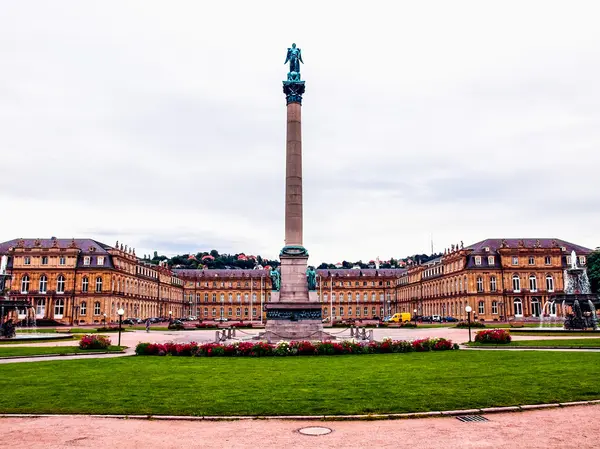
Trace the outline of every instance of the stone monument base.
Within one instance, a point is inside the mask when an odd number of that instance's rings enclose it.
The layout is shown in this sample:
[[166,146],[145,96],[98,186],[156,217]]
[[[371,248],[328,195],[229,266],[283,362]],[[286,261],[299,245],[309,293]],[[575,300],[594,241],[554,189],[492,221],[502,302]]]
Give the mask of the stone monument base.
[[265,332],[260,333],[257,339],[266,340],[270,342],[298,340],[333,340],[336,338],[323,331],[323,326],[321,316],[321,304],[312,302],[293,303],[277,302],[275,303],[270,303],[266,305],[267,315],[267,321],[265,327]]

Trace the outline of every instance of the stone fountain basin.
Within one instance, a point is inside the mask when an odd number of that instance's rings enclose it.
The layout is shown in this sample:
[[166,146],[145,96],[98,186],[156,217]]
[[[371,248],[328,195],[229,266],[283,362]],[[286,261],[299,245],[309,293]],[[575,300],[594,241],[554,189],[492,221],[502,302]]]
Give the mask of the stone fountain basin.
[[17,332],[16,336],[12,338],[2,338],[3,341],[20,341],[24,340],[28,341],[45,340],[50,340],[48,339],[56,340],[60,340],[71,339],[73,335],[69,334],[43,333],[42,332],[22,333]]

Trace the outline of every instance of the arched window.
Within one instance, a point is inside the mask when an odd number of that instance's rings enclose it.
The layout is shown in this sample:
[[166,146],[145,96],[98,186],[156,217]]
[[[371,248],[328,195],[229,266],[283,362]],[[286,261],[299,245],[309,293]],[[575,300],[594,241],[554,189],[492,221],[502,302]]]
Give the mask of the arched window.
[[239,316],[237,317],[241,316],[241,309],[242,308],[238,307],[236,309],[236,316]]
[[[212,302],[215,303],[217,302],[217,295],[216,293],[212,293]],[[214,312],[213,316],[217,316],[216,315],[216,309],[212,309],[215,310],[215,314]]]
[[[364,302],[368,302],[368,293],[365,292],[363,295],[363,300]],[[366,313],[365,314],[366,316]]]
[[102,277],[98,276],[96,279],[96,286],[95,291],[98,292],[102,292]]
[[[205,293],[204,296],[204,301],[205,303],[208,302],[209,298],[209,294],[207,293]],[[208,312],[206,312],[205,315],[208,315]]]
[[[233,301],[233,295],[234,294],[230,293],[228,295],[228,302],[231,304]],[[221,296],[222,298],[224,294],[221,294]]]
[[328,295],[326,292],[323,296],[323,300],[326,304],[328,301]]
[[376,293],[374,292],[372,292],[371,297],[371,301],[374,302],[376,301]]
[[[340,293],[339,296],[339,301],[342,302],[344,301],[344,293]],[[334,299],[335,301],[335,296]]]
[[241,303],[241,295],[242,294],[238,293],[236,295],[236,301],[239,303]]
[[39,293],[46,293],[47,289],[47,277],[46,275],[42,275],[40,278],[39,283]]
[[57,299],[55,300],[54,313],[54,318],[60,319],[63,317],[64,311],[64,299]]
[[541,313],[541,309],[539,300],[537,299],[539,298],[532,298],[531,303],[531,311],[533,316],[535,317],[539,317]]
[[56,292],[59,293],[64,293],[65,289],[65,279],[63,275],[59,275],[57,278],[57,285]]
[[485,313],[485,306],[484,301],[479,301],[478,306],[478,312],[481,316],[482,315]]
[[491,276],[490,281],[490,291],[495,292],[497,289],[497,281],[495,276]]
[[529,287],[531,292],[536,292],[537,290],[537,279],[535,275],[530,275],[529,280]]
[[252,298],[251,298],[253,303],[255,303],[257,300],[257,295],[258,294],[254,293],[252,294]]
[[247,303],[248,303],[249,297],[248,293],[245,293],[244,296],[244,302]]
[[30,279],[28,275],[23,275],[21,281],[21,293],[28,293]]
[[483,292],[483,281],[482,277],[478,277],[477,280],[477,292]]
[[554,280],[552,276],[551,275],[547,275],[546,278],[546,288],[548,292],[553,292],[554,290]]
[[87,311],[87,303],[84,301],[82,301],[80,305],[80,311],[79,311],[81,316],[85,316]]
[[355,296],[356,302],[359,302],[360,300],[360,293],[356,293]]
[[520,292],[520,279],[518,275],[516,274],[515,273],[512,277],[513,291],[516,292]]
[[515,317],[522,317],[523,315],[523,313],[522,302],[520,298],[515,298],[514,301],[514,313]]
[[82,292],[88,292],[89,288],[89,280],[87,276],[84,276],[82,279]]

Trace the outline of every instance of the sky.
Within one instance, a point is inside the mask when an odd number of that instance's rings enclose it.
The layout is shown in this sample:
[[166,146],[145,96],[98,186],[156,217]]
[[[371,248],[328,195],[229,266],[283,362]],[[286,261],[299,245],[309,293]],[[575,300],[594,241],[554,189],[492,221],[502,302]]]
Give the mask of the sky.
[[302,50],[301,77],[307,82],[302,109],[304,200],[304,242],[314,263],[407,256],[418,253],[439,252],[462,240],[467,245],[488,238],[559,238],[592,248],[600,245],[600,34],[598,1],[505,1],[395,1],[209,2],[187,1],[20,1],[0,3],[0,241],[16,238],[87,237],[112,245],[117,239],[144,254],[154,251],[170,255],[212,250],[276,257],[284,243],[284,205],[286,106],[281,82],[287,77],[286,50],[294,41]]

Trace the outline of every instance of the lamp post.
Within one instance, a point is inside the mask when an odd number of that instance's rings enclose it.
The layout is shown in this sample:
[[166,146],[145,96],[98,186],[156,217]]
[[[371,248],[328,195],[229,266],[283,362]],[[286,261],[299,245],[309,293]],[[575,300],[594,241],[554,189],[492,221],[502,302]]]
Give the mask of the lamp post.
[[122,321],[124,313],[125,313],[123,308],[119,308],[117,312],[117,313],[119,317],[119,325],[118,342],[118,346],[121,346],[121,337]]
[[415,325],[416,327],[417,321],[417,309],[414,309],[413,312],[413,317]]
[[466,313],[467,311],[468,322],[469,338],[469,342],[471,342],[472,341],[471,336],[471,314],[472,310],[471,306],[467,305],[465,308]]

